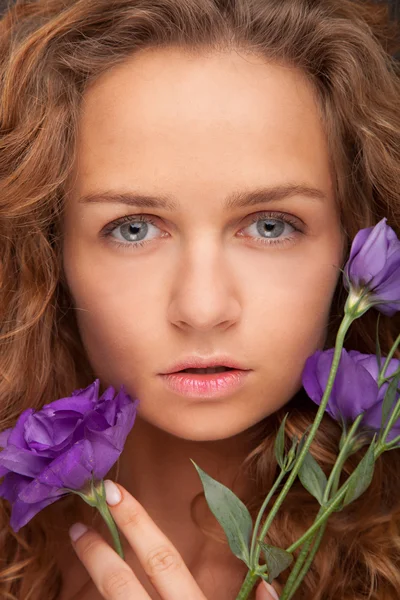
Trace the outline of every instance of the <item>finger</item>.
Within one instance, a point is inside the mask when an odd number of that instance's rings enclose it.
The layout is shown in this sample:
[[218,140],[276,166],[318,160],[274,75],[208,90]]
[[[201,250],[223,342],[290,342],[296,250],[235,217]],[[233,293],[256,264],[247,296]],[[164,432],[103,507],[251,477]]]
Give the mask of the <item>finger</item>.
[[279,597],[276,591],[272,585],[268,583],[263,580],[261,581],[256,589],[256,600],[279,600]]
[[[206,600],[203,593],[178,552],[167,537],[157,526],[140,503],[136,500],[120,485],[107,480],[105,484],[107,497],[111,513],[118,527],[124,534],[139,560],[144,570],[154,586],[164,600],[176,600],[178,590],[180,598],[189,598],[193,600]],[[119,492],[121,500],[119,502],[118,493]]]
[[71,527],[70,532],[71,540],[78,557],[84,565],[101,595],[107,600],[142,600],[150,600],[150,597],[127,564],[118,555],[105,541],[98,533],[92,530],[88,529],[80,523],[77,523]]

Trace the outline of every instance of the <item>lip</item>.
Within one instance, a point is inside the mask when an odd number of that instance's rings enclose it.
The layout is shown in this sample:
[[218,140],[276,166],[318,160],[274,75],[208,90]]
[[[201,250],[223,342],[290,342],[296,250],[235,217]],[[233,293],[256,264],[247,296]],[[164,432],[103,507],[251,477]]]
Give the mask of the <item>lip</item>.
[[[213,374],[179,373],[160,374],[160,376],[166,386],[172,391],[182,396],[196,398],[220,398],[231,394],[244,386],[251,370],[234,370]],[[191,367],[182,367],[186,369]]]
[[238,363],[237,361],[226,355],[221,355],[217,356],[216,355],[208,357],[191,356],[178,362],[173,365],[163,373],[160,375],[166,375],[178,372],[184,369],[193,368],[202,368],[222,366],[229,367],[236,370],[243,371],[249,370],[245,366]]

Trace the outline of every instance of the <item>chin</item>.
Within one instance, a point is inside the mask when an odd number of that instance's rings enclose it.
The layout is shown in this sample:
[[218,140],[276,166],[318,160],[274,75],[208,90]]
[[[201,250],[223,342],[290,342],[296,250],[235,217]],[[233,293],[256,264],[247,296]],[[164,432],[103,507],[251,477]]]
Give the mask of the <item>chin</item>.
[[182,420],[178,423],[177,422],[171,423],[166,422],[160,423],[151,422],[153,425],[167,433],[183,440],[194,442],[206,442],[227,440],[233,437],[241,435],[254,425],[254,423],[233,422],[229,424],[223,419],[214,419],[206,418],[201,424],[199,419],[195,422],[190,423]]
[[179,432],[172,434],[178,437],[187,441],[198,442],[204,442],[221,441],[232,437],[238,434],[238,432],[228,433],[230,432],[216,430],[210,431],[209,430],[203,431],[186,431],[188,430]]

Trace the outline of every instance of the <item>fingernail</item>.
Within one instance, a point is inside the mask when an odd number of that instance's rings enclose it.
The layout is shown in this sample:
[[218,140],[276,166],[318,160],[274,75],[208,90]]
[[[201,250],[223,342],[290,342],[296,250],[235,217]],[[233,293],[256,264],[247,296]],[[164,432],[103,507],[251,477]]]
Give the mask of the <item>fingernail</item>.
[[122,497],[120,492],[117,486],[110,480],[105,480],[104,483],[105,488],[106,492],[106,500],[108,504],[112,506],[116,505],[120,502]]
[[88,527],[87,527],[83,524],[79,522],[77,522],[70,527],[69,532],[70,537],[73,542],[76,542],[82,535],[88,531]]
[[279,600],[279,597],[273,586],[264,580],[263,581],[263,582],[270,595],[271,595],[274,600]]

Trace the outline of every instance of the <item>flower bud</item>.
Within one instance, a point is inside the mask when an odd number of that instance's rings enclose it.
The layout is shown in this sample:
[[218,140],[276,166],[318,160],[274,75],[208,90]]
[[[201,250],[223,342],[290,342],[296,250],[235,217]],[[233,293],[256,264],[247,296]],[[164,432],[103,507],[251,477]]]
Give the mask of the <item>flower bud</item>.
[[392,317],[400,308],[400,241],[392,228],[385,223],[387,219],[383,218],[376,226],[360,230],[356,235],[352,244],[349,259],[344,268],[344,286],[350,292],[346,304],[345,311],[351,314],[356,318],[365,313],[370,307],[374,307],[382,313]]

